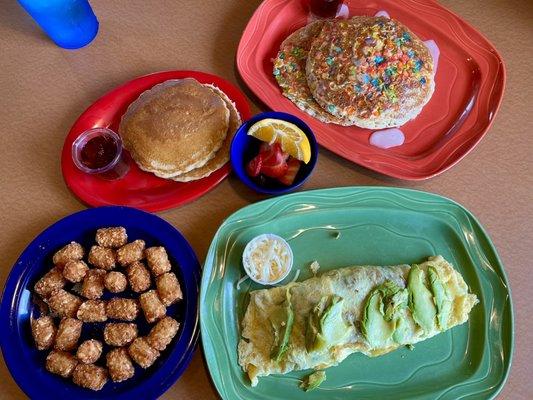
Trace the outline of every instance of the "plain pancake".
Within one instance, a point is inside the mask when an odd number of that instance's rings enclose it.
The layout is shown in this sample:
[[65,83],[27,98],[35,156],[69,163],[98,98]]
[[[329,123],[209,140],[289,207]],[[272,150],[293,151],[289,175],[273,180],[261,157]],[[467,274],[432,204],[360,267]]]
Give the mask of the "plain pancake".
[[191,78],[163,82],[144,92],[129,107],[122,119],[119,130],[125,146],[141,169],[165,178],[188,172],[205,164],[213,158],[222,145],[227,133],[229,121],[229,111],[224,101],[210,89]]
[[230,112],[229,125],[226,137],[221,148],[217,152],[214,157],[201,167],[192,170],[186,173],[170,178],[176,181],[185,182],[201,179],[208,176],[212,173],[220,168],[229,161],[229,153],[231,142],[235,133],[241,124],[242,123],[240,115],[235,105],[224,92],[215,86],[206,84],[205,86],[207,86],[223,99]]
[[274,62],[273,74],[282,90],[283,95],[293,102],[299,108],[320,121],[327,123],[331,123],[344,124],[343,120],[335,117],[323,109],[315,100],[308,86],[306,75],[306,65],[307,55],[311,47],[312,42],[315,37],[321,30],[325,20],[317,20],[301,28],[294,32],[283,41],[277,56]]
[[429,100],[434,90],[433,61],[428,49],[418,37],[398,21],[381,17],[358,17],[345,21],[326,21],[323,25],[321,32],[315,37],[308,55],[306,68],[308,85],[316,101],[331,114],[363,128],[378,129],[402,125],[419,114],[423,107]]

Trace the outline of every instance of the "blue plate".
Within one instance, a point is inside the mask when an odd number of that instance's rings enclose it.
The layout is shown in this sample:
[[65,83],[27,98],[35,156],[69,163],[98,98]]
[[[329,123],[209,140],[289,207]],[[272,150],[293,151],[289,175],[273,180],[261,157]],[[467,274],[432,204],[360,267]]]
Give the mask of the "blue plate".
[[[316,165],[318,154],[318,146],[314,134],[307,124],[297,117],[288,113],[278,112],[265,112],[256,115],[247,121],[238,129],[233,138],[230,150],[230,157],[233,170],[244,184],[257,192],[272,195],[279,195],[291,192],[303,185],[310,176]],[[261,141],[247,134],[250,127],[257,122],[266,118],[271,118],[284,120],[294,124],[300,128],[307,136],[311,147],[311,160],[306,164],[301,162],[301,166],[292,185],[287,186],[277,182],[273,179],[269,179],[262,183],[258,182],[257,178],[250,178],[246,172],[246,165],[258,154]]]
[[[171,225],[157,216],[131,208],[123,207],[100,207],[75,213],[57,222],[38,235],[24,251],[14,266],[7,280],[0,307],[0,343],[5,362],[18,385],[32,399],[140,399],[154,399],[160,396],[178,379],[190,362],[198,337],[198,291],[200,266],[192,249],[184,237]],[[147,246],[161,245],[166,248],[171,262],[182,287],[184,300],[168,308],[166,313],[181,322],[177,336],[150,369],[144,370],[137,366],[134,377],[122,383],[108,382],[101,391],[96,392],[76,386],[71,381],[45,371],[45,361],[48,351],[38,351],[35,347],[30,330],[30,317],[39,316],[39,308],[33,303],[31,291],[36,281],[52,267],[52,257],[56,250],[72,240],[79,242],[87,249],[93,244],[96,229],[109,226],[124,226],[127,230],[129,240],[143,239]],[[102,328],[91,324],[84,324],[81,341],[92,337],[102,340]],[[146,335],[150,328],[141,315],[138,321],[139,335]],[[131,297],[134,293],[127,291],[114,296]],[[105,365],[105,355],[96,364]]]

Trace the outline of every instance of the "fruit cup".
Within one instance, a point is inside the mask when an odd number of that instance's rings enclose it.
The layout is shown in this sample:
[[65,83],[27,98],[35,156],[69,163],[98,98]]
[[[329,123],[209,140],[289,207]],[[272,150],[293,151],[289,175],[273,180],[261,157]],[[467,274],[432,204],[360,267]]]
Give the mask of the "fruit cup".
[[[312,131],[302,120],[291,114],[280,112],[265,112],[256,115],[242,125],[237,131],[232,141],[230,152],[230,156],[232,167],[239,178],[246,186],[260,193],[271,195],[279,195],[291,192],[302,186],[312,173],[316,165],[318,154],[318,146],[314,135]],[[262,174],[256,177],[251,177],[247,171],[252,160],[258,155],[265,144],[266,143],[248,134],[251,127],[258,122],[266,119],[275,119],[285,121],[295,125],[306,135],[310,146],[310,160],[306,163],[300,162],[299,168],[293,182],[289,185],[281,183],[279,180],[270,178]]]

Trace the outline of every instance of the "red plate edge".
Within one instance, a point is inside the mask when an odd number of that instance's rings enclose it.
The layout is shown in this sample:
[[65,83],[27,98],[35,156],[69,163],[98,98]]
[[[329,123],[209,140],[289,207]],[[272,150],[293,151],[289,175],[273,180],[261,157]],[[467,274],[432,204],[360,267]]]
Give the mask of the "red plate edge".
[[[446,157],[434,171],[423,173],[416,172],[415,170],[399,172],[385,162],[379,161],[385,159],[386,151],[374,147],[374,160],[368,158],[367,154],[361,155],[352,151],[344,145],[335,146],[335,143],[323,143],[326,136],[321,133],[320,128],[328,125],[316,120],[300,110],[281,94],[279,87],[276,101],[269,101],[268,96],[261,88],[262,82],[256,77],[248,75],[244,64],[253,54],[254,50],[245,49],[254,32],[262,29],[258,26],[260,22],[266,23],[260,19],[261,14],[271,10],[276,6],[288,4],[291,0],[264,0],[253,14],[244,31],[239,44],[236,59],[238,70],[242,78],[259,99],[272,109],[296,114],[306,121],[313,129],[320,144],[337,154],[364,167],[395,178],[414,181],[420,181],[439,175],[455,165],[474,149],[490,128],[501,105],[506,84],[506,67],[500,54],[485,36],[463,19],[434,0],[399,0],[395,2],[419,6],[432,7],[440,13],[439,17],[444,17],[474,32],[498,61],[498,67],[493,76],[497,78],[489,82],[492,86],[489,92],[488,102],[490,106],[488,121],[474,136],[463,141],[446,153]],[[487,77],[483,76],[480,85],[477,89],[475,101],[471,111],[459,126],[458,131],[448,137],[441,135],[444,143],[441,148],[460,132],[465,122],[471,120],[473,115],[476,115],[480,106],[479,93],[483,83],[487,83]],[[364,4],[357,4],[358,7],[374,8],[376,12],[387,7],[380,5],[381,1],[370,1]],[[275,23],[276,15],[270,16],[269,23]],[[465,39],[469,40],[473,45],[480,46],[466,35]],[[389,153],[387,157],[393,161],[401,160],[400,156],[395,160]],[[361,3],[353,0],[345,1],[343,3]],[[429,153],[430,159],[439,153]],[[245,54],[248,58],[244,59],[244,52],[251,54]]]
[[[133,161],[130,162],[130,174],[134,169],[136,174],[143,174],[150,181],[170,186],[174,191],[165,195],[160,195],[151,200],[147,199],[136,201],[126,198],[121,201],[105,201],[89,192],[80,185],[79,180],[91,180],[96,182],[96,186],[109,186],[110,183],[83,173],[74,165],[71,155],[71,146],[76,137],[85,130],[95,127],[107,127],[116,124],[129,104],[139,96],[139,94],[158,83],[171,79],[179,79],[190,77],[197,79],[200,83],[212,83],[221,89],[235,103],[243,121],[251,118],[251,111],[246,97],[235,85],[224,79],[212,74],[191,70],[172,70],[152,73],[132,79],[111,90],[99,98],[80,115],[73,125],[65,139],[61,159],[61,167],[64,180],[68,188],[80,201],[89,206],[120,205],[130,206],[151,212],[161,211],[184,205],[195,200],[214,188],[226,178],[231,170],[229,162],[206,178],[187,183],[175,182],[155,177],[154,175],[141,171]],[[110,112],[100,111],[104,104],[113,100],[118,101],[121,105],[115,107],[115,111]],[[187,185],[190,190],[186,195],[180,194],[179,188]],[[130,89],[133,85],[137,90]]]

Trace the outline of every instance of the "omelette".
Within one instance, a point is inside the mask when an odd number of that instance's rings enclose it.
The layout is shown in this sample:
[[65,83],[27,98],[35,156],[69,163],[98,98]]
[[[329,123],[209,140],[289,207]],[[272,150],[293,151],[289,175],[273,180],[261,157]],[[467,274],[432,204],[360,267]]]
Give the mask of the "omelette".
[[420,264],[389,266],[355,266],[332,270],[301,282],[294,282],[283,286],[253,291],[242,322],[241,340],[238,345],[238,363],[249,376],[252,386],[257,385],[259,377],[306,369],[321,370],[339,363],[352,353],[359,352],[371,357],[385,354],[402,346],[414,344],[467,321],[470,311],[479,300],[469,290],[461,275],[441,256],[435,256]]

